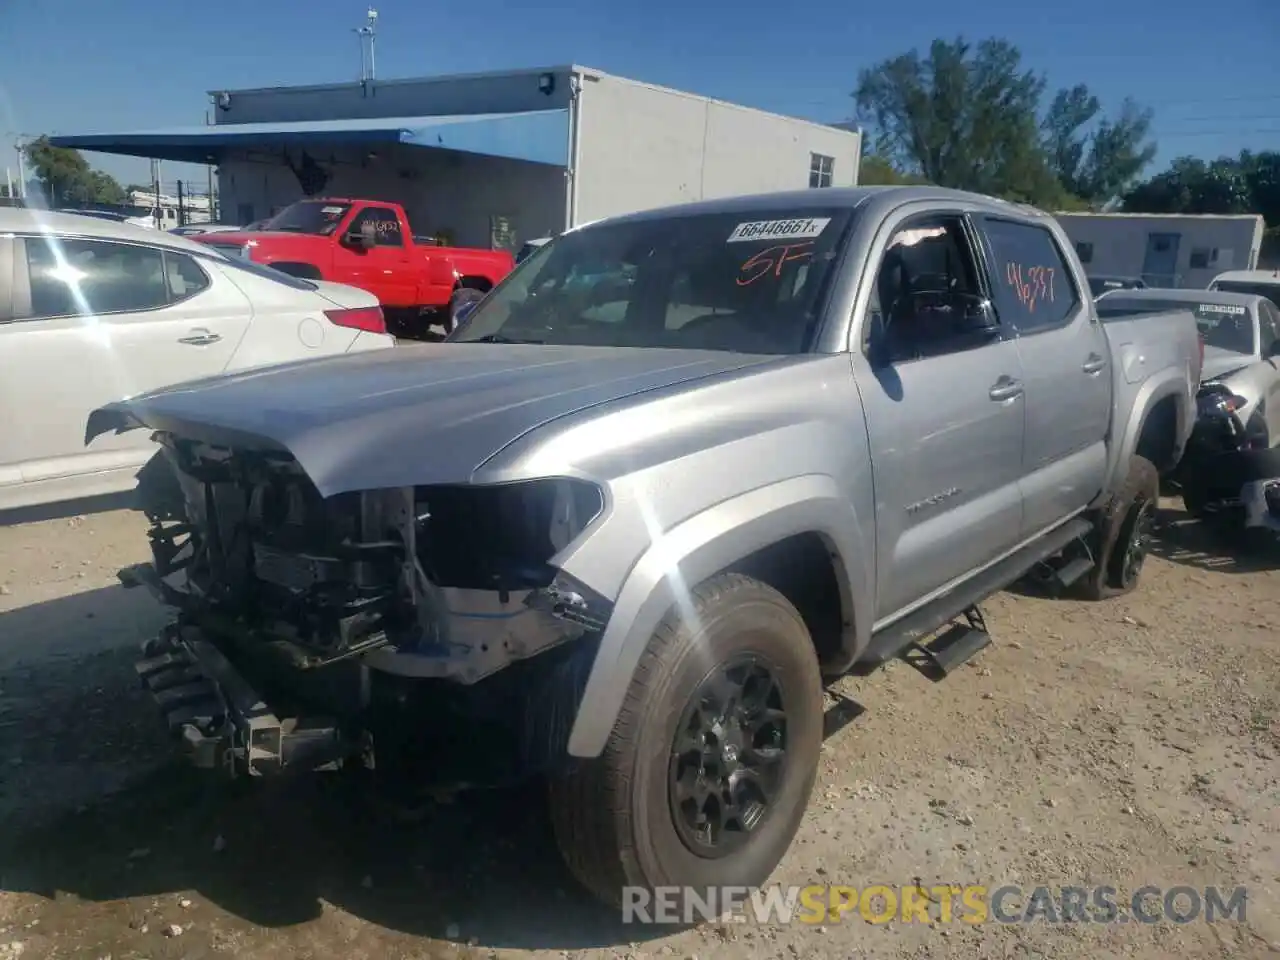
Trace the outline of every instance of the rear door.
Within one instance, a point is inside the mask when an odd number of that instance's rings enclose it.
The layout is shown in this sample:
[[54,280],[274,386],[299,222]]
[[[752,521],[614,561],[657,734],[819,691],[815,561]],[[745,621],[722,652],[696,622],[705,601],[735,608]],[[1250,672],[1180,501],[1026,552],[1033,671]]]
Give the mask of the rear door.
[[1092,307],[1089,291],[1078,284],[1057,236],[1047,225],[1033,221],[984,215],[977,220],[993,281],[994,304],[1002,323],[1014,332],[1025,381],[1026,437],[1022,456],[1023,538],[1032,536],[1087,505],[1105,484],[1107,465],[1107,438],[1111,417],[1110,354],[1106,337]]
[[[183,381],[222,373],[252,317],[247,299],[225,279],[203,269],[193,256],[143,244],[42,235],[20,238],[15,246],[16,286],[13,320],[0,325],[0,398],[13,428],[4,434],[0,463],[18,463],[25,483],[136,466],[154,449],[145,430],[99,438],[86,449],[83,434],[88,413],[99,405]],[[14,417],[12,411],[26,411],[26,416]]]
[[976,308],[988,294],[975,254],[972,231],[963,212],[911,214],[909,209],[889,223],[862,329],[863,344],[853,357],[870,443],[876,510],[877,627],[885,625],[955,581],[973,573],[1017,547],[1022,511],[1019,483],[1024,431],[1021,364],[1015,342],[999,332],[980,336],[956,335],[956,312]]

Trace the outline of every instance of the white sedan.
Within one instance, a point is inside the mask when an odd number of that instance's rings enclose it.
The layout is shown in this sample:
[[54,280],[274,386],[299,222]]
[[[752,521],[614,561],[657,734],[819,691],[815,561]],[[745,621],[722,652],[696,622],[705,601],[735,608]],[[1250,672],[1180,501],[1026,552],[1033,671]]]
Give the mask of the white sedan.
[[84,433],[88,412],[104,403],[178,383],[237,370],[341,353],[394,347],[376,297],[344,285],[295,278],[253,263],[226,257],[210,247],[163,231],[147,230],[107,220],[26,209],[0,208],[0,483],[0,511],[126,491],[134,487],[138,470],[157,450],[144,430],[98,438],[86,447]]

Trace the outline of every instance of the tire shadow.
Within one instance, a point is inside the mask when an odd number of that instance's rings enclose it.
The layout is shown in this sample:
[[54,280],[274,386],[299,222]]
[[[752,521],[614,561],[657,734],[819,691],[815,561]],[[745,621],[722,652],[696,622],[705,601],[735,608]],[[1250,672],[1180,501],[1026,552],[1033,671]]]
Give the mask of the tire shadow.
[[1179,500],[1163,504],[1157,514],[1157,530],[1151,546],[1151,553],[1173,563],[1208,571],[1239,574],[1257,573],[1280,568],[1280,538],[1260,538],[1255,541],[1247,541],[1230,530],[1227,526],[1212,519],[1198,520],[1187,514]]

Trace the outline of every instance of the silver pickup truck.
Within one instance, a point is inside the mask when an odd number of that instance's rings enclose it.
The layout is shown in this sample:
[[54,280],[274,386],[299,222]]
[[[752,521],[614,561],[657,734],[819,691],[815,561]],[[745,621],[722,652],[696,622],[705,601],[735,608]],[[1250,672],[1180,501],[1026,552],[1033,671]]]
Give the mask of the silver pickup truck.
[[1161,472],[1177,464],[1191,428],[1201,357],[1191,313],[1144,314],[1102,325],[1072,246],[1054,219],[1026,207],[959,192],[913,187],[811,190],[693,204],[597,222],[557,236],[522,263],[444,343],[260,370],[132,398],[94,411],[87,433],[149,427],[168,458],[142,477],[155,563],[121,572],[126,584],[146,583],[178,611],[173,624],[147,646],[138,670],[196,763],[246,775],[343,765],[387,792],[546,777],[559,844],[574,873],[599,897],[619,903],[625,887],[755,885],[768,878],[794,837],[814,783],[824,731],[824,685],[856,668],[916,652],[944,673],[989,643],[977,604],[1028,573],[1096,599],[1134,589],[1142,568]]

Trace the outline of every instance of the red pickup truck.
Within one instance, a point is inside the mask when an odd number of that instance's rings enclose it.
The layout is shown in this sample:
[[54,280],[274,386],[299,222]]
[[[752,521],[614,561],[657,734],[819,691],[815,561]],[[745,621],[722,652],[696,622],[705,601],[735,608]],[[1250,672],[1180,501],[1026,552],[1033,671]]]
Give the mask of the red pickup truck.
[[379,298],[391,332],[408,337],[422,337],[433,323],[452,330],[454,312],[464,304],[478,300],[512,269],[515,258],[506,251],[446,247],[430,239],[413,237],[405,212],[399,204],[340,198],[323,198],[296,201],[268,220],[260,230],[211,233],[192,237],[204,244],[302,278],[339,282],[366,290]]

